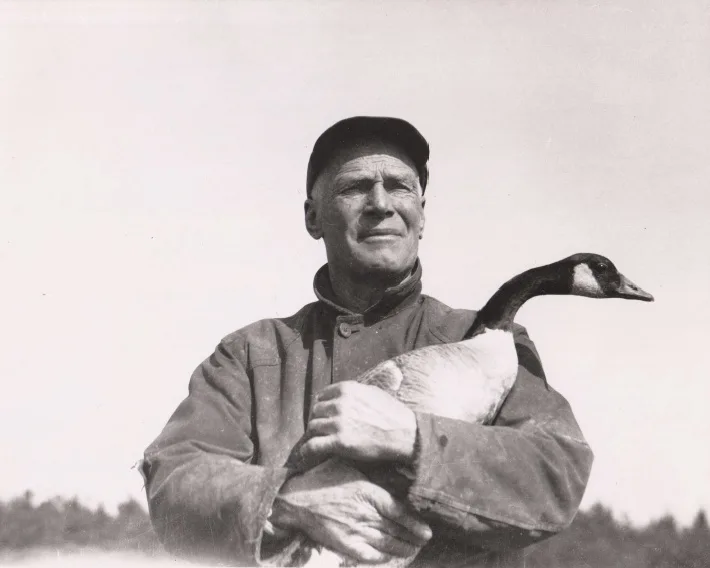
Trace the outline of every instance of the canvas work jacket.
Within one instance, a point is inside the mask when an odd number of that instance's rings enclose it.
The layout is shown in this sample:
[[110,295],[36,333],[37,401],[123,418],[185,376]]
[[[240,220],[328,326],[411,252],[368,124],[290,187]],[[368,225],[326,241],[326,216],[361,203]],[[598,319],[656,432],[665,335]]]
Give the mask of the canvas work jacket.
[[[421,293],[421,269],[418,263],[414,275],[401,285],[386,292],[384,299],[361,315],[340,307],[334,299],[326,265],[316,275],[314,287],[318,299],[290,317],[259,321],[227,336],[191,376],[188,397],[181,403],[157,439],[147,448],[142,466],[152,523],[166,548],[177,555],[231,565],[261,566],[290,541],[265,536],[264,529],[274,498],[291,472],[284,466],[290,451],[304,433],[315,394],[329,384],[353,379],[380,362],[416,348],[460,340],[471,325],[476,312],[453,309]],[[582,498],[592,464],[592,454],[564,397],[548,386],[535,347],[522,326],[514,329],[519,366],[517,381],[492,425],[478,425],[416,412],[418,445],[413,481],[406,498],[435,533],[415,561],[412,568],[435,566],[506,567],[524,566],[524,546],[560,531],[571,522]]]

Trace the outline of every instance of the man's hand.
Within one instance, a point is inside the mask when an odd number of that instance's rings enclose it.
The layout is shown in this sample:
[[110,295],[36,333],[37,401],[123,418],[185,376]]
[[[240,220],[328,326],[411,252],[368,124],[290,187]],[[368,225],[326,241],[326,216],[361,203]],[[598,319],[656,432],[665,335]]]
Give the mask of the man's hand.
[[320,392],[313,407],[305,435],[306,439],[299,451],[299,457],[303,462],[312,463],[329,456],[339,456],[358,461],[396,461],[408,465],[413,461],[417,426],[414,413],[403,404],[379,388],[350,381],[345,381],[327,387]]
[[359,562],[374,563],[385,563],[393,556],[407,557],[416,553],[432,537],[429,526],[417,519],[412,511],[392,497],[387,491],[372,483],[359,471],[337,459],[331,459],[300,475],[294,477],[285,483],[273,504],[271,519],[275,525],[303,532],[316,542]]

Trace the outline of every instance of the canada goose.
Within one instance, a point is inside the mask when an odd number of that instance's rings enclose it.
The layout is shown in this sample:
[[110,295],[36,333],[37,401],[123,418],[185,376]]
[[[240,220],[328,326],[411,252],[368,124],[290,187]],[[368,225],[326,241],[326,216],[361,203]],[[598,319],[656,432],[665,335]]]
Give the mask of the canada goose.
[[[478,313],[471,327],[460,342],[425,347],[408,352],[379,364],[356,379],[360,383],[377,386],[404,403],[413,410],[486,425],[493,420],[514,384],[519,369],[513,334],[513,321],[519,308],[530,298],[541,295],[573,295],[597,298],[615,298],[653,301],[653,297],[621,274],[610,260],[597,254],[580,253],[551,264],[534,268],[519,274],[501,286]],[[335,568],[341,565],[341,558],[335,553],[315,547],[305,566],[327,566]],[[386,487],[397,475],[396,468],[388,468],[389,474],[375,475],[372,480]],[[304,466],[299,457],[299,443],[291,453],[290,464]],[[406,566],[413,558],[392,560],[387,566]],[[309,546],[304,536],[302,546]]]

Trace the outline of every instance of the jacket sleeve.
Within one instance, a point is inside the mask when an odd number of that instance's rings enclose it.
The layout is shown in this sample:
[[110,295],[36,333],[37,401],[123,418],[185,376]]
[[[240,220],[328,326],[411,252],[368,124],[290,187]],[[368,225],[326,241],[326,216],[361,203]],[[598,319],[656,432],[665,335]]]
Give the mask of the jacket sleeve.
[[576,513],[589,477],[593,458],[566,400],[548,386],[535,347],[524,329],[517,327],[515,340],[519,363],[518,375],[514,386],[492,425],[473,424],[426,414],[417,414],[418,430],[418,454],[415,466],[415,477],[408,499],[441,537],[487,549],[520,548],[558,532],[570,524]]
[[191,378],[188,396],[179,406],[157,439],[146,449],[142,466],[151,520],[158,536],[167,550],[180,556],[197,560],[217,561],[231,565],[263,565],[262,554],[280,553],[280,549],[289,548],[289,543],[265,537],[264,529],[274,498],[289,474],[287,469],[252,465],[254,446],[252,439],[252,392],[248,375],[245,369],[245,349],[237,339],[223,341],[212,355],[197,368]]

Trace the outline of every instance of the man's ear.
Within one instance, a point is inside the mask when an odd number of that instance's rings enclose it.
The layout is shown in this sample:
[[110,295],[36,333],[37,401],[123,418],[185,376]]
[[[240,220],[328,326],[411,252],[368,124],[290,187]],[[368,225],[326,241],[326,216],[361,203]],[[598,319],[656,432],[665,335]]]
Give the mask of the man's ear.
[[424,231],[426,218],[425,211],[426,198],[422,196],[421,201],[421,205],[422,209],[420,222],[419,227],[419,239],[422,239]]
[[304,203],[305,222],[306,228],[311,237],[317,240],[321,239],[323,235],[317,208],[315,202],[312,198],[308,198]]

